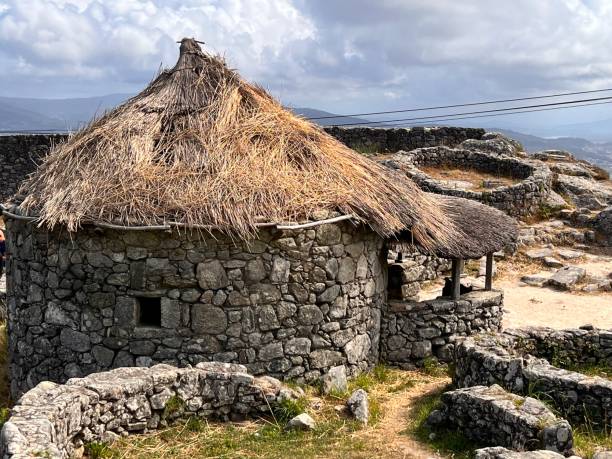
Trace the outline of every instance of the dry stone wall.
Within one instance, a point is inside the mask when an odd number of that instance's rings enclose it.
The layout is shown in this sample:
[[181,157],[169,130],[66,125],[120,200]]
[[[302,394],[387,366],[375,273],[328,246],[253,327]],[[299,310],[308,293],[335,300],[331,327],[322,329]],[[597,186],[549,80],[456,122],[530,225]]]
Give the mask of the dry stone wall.
[[[552,189],[552,173],[546,166],[540,163],[515,157],[503,156],[465,149],[455,149],[442,146],[397,153],[392,159],[383,162],[387,166],[396,169],[401,169],[425,191],[475,200],[497,208],[512,216],[522,216],[536,213],[548,199]],[[472,169],[488,173],[520,179],[520,182],[509,186],[500,186],[482,191],[476,191],[457,188],[433,178],[420,170],[418,166],[454,167]]]
[[302,381],[314,381],[330,367],[345,364],[350,375],[366,369],[378,361],[380,312],[386,298],[386,270],[382,239],[369,229],[349,223],[323,225],[302,231],[261,230],[257,239],[245,244],[217,234],[101,230],[86,226],[73,235],[61,230],[48,233],[22,221],[8,220],[8,267],[7,292],[11,389],[14,397],[45,380],[58,382],[113,368],[129,366],[149,366],[156,363],[184,366],[210,360],[244,364],[252,374],[265,374]]
[[61,142],[67,136],[60,134],[38,134],[34,135],[0,135],[0,202],[4,202],[15,193],[23,180],[26,176],[34,171],[37,165],[47,153],[51,145]]
[[570,456],[573,450],[573,437],[571,427],[566,420],[557,418],[542,402],[530,397],[522,397],[508,392],[498,385],[487,386],[475,386],[446,392],[441,396],[442,409],[431,412],[427,423],[438,428],[449,427],[454,430],[459,429],[469,438],[485,445],[506,446],[519,451],[544,449]]
[[455,346],[460,338],[479,332],[490,331],[500,331],[503,313],[503,296],[502,292],[478,290],[462,295],[458,301],[443,297],[428,301],[418,302],[397,302],[391,301],[383,311],[381,330],[381,360],[405,368],[412,368],[416,365],[421,365],[425,359],[435,356],[439,361],[448,362],[453,360]]
[[361,151],[375,153],[396,152],[402,150],[412,150],[418,148],[439,146],[443,145],[453,147],[468,139],[480,140],[485,134],[485,130],[478,128],[445,127],[381,128],[355,127],[346,128],[342,127],[325,127],[325,131],[349,147]]
[[545,395],[570,422],[582,423],[586,419],[596,425],[610,425],[612,421],[612,381],[601,377],[589,376],[573,371],[565,370],[552,365],[572,366],[584,364],[610,366],[612,359],[612,330],[581,329],[557,330],[545,328],[530,327],[525,329],[507,331],[502,334],[478,335],[467,338],[459,344],[456,350],[454,382],[458,387],[498,384],[515,393],[540,393]]
[[11,417],[3,426],[0,441],[0,453],[4,459],[22,459],[36,457],[59,459],[82,456],[84,444],[90,442],[107,442],[118,436],[134,432],[144,432],[166,426],[171,422],[196,416],[221,420],[238,420],[267,414],[281,399],[295,397],[291,390],[282,387],[281,382],[268,376],[254,377],[241,365],[210,362],[197,364],[195,368],[178,368],[162,364],[147,368],[121,368],[70,380],[63,385],[43,381],[23,396],[11,410]]
[[425,255],[417,252],[409,253],[398,253],[390,250],[388,254],[388,298],[392,299],[413,300],[417,297],[423,283],[429,281],[436,279],[451,269],[451,260],[441,258],[431,255]]

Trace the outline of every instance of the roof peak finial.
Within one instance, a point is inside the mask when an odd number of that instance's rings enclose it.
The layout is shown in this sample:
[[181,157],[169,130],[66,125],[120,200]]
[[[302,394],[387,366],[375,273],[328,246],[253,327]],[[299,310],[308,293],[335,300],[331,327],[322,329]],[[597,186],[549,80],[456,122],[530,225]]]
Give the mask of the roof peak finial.
[[181,55],[188,52],[201,52],[202,50],[199,44],[205,44],[205,42],[197,40],[194,38],[185,37],[176,43],[180,43],[180,53]]

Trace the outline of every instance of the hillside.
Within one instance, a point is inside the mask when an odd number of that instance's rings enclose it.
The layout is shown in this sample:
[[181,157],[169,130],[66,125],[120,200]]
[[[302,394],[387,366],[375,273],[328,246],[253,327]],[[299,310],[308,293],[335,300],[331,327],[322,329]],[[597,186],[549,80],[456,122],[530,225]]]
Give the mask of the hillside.
[[582,138],[572,137],[544,138],[503,129],[492,129],[490,130],[500,132],[505,135],[521,142],[528,152],[532,152],[544,150],[565,150],[570,152],[580,159],[584,159],[600,166],[612,172],[612,142],[608,142],[596,143]]

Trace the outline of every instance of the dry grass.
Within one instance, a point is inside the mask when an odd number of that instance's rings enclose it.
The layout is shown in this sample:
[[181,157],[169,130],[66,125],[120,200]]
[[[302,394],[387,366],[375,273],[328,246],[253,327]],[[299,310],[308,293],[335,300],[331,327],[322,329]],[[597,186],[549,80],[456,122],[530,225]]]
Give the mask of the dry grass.
[[33,215],[40,214],[40,223],[48,226],[65,225],[74,232],[83,222],[92,221],[133,225],[156,225],[171,222],[205,228],[213,227],[244,238],[254,236],[257,222],[290,222],[308,219],[321,210],[355,215],[383,236],[391,236],[409,227],[416,241],[428,250],[434,247],[434,242],[453,248],[456,237],[452,222],[437,205],[403,174],[396,173],[348,148],[305,119],[299,118],[284,108],[261,88],[246,82],[219,57],[203,53],[195,41],[186,39],[181,43],[181,55],[174,69],[164,71],[141,93],[96,121],[53,150],[38,170],[22,187],[19,194],[25,196],[20,208]]
[[419,166],[419,169],[433,179],[446,181],[450,180],[467,182],[472,185],[466,189],[474,191],[483,191],[492,189],[483,186],[485,181],[493,181],[501,183],[497,186],[511,186],[520,182],[520,180],[498,174],[492,174],[472,169],[460,169],[449,166]]
[[[272,419],[229,424],[211,423],[193,420],[151,434],[129,437],[100,453],[99,457],[126,458],[185,458],[189,457],[208,458],[283,458],[290,456],[304,458],[323,458],[420,457],[431,456],[431,451],[400,432],[405,428],[406,409],[410,399],[421,395],[424,387],[449,381],[444,377],[434,377],[421,372],[410,372],[378,366],[374,371],[360,376],[352,381],[348,393],[319,397],[314,387],[304,387],[311,402],[307,411],[317,422],[317,428],[311,432],[286,432]],[[364,428],[334,408],[339,405],[343,405],[350,392],[358,387],[368,390],[372,423]],[[423,456],[412,453],[423,452]]]

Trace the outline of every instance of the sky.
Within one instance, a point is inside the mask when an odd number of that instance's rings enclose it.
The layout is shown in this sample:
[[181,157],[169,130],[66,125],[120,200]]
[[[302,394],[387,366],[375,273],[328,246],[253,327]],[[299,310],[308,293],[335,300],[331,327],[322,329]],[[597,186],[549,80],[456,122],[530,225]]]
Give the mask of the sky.
[[[206,50],[224,55],[231,66],[239,70],[244,77],[262,85],[288,106],[311,107],[338,113],[353,113],[458,103],[612,87],[612,0],[517,0],[492,2],[488,0],[59,0],[0,0],[0,96],[60,98],[93,96],[114,93],[136,93],[150,81],[161,66],[173,66],[178,54],[177,40],[187,35],[204,41]],[[503,118],[505,124],[569,124],[612,119],[612,104],[602,106]]]

